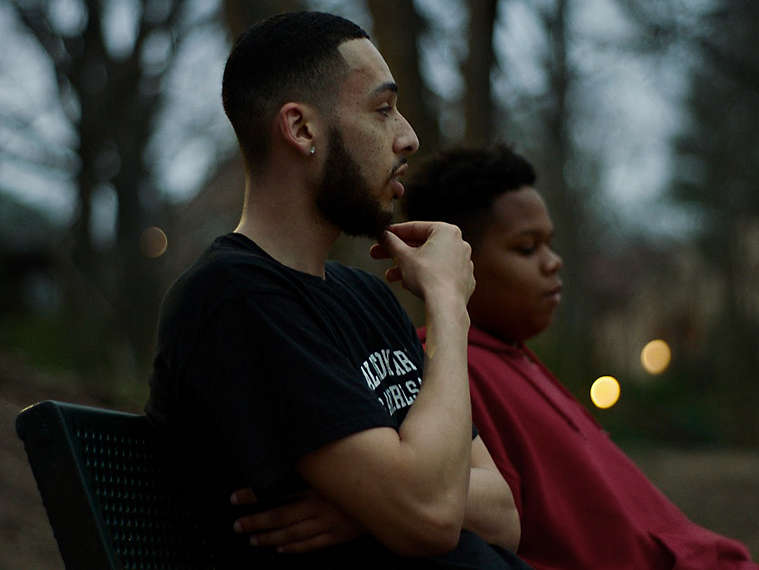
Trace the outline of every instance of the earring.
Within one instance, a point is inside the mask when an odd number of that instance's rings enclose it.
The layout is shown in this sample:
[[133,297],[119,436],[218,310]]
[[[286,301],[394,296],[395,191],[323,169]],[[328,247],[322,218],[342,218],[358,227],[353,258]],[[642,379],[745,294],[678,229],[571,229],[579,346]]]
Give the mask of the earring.
[[315,146],[311,146],[309,152],[310,155],[313,156],[315,154],[316,150]]

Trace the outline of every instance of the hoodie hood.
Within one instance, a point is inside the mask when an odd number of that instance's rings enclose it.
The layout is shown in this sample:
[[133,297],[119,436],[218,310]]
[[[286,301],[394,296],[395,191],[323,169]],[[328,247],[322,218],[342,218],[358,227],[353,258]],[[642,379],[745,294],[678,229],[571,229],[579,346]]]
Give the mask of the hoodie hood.
[[[469,329],[468,336],[468,342],[470,346],[476,346],[484,348],[492,352],[502,352],[510,354],[518,354],[526,352],[526,346],[522,343],[508,343],[472,325]],[[423,344],[426,343],[426,327],[420,327],[417,331],[419,338]]]

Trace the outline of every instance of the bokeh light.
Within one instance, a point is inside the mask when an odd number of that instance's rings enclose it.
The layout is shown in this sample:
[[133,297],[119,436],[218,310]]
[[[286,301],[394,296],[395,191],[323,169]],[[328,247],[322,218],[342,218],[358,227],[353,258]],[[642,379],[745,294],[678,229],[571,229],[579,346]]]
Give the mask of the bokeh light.
[[141,235],[140,240],[140,250],[147,258],[156,258],[162,256],[166,251],[168,243],[167,237],[165,233],[162,229],[154,226],[145,229]]
[[671,361],[671,351],[669,345],[664,341],[660,339],[656,339],[647,343],[641,352],[641,362],[645,370],[650,374],[659,374],[666,370]]
[[602,376],[595,380],[590,389],[590,396],[593,403],[596,407],[603,409],[609,408],[617,402],[620,396],[620,385],[616,378],[609,376]]

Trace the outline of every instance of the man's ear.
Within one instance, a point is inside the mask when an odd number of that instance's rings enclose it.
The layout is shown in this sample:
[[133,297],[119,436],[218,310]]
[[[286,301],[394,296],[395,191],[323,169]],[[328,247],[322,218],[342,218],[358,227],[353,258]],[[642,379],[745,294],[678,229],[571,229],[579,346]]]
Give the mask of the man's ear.
[[313,106],[295,102],[288,102],[281,107],[277,116],[277,127],[285,143],[305,156],[310,156],[313,152],[315,135],[318,130],[318,116]]

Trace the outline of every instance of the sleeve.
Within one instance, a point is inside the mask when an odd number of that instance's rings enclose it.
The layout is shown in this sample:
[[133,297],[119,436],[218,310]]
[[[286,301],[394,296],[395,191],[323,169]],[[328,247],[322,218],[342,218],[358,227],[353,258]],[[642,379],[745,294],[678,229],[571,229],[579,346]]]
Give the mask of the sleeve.
[[222,304],[209,319],[204,342],[193,359],[200,364],[195,367],[192,381],[198,404],[206,408],[230,448],[238,450],[243,471],[263,487],[272,484],[302,456],[331,442],[357,432],[376,427],[395,427],[394,422],[368,388],[360,371],[330,341],[330,337],[298,302],[283,294],[273,293]]
[[523,512],[522,505],[521,478],[519,472],[511,460],[508,451],[510,447],[509,434],[516,432],[508,424],[508,413],[502,401],[506,396],[500,391],[490,389],[493,379],[477,370],[476,366],[472,366],[472,354],[470,350],[470,360],[469,373],[473,420],[485,445],[499,470],[511,489],[516,506],[520,514]]

